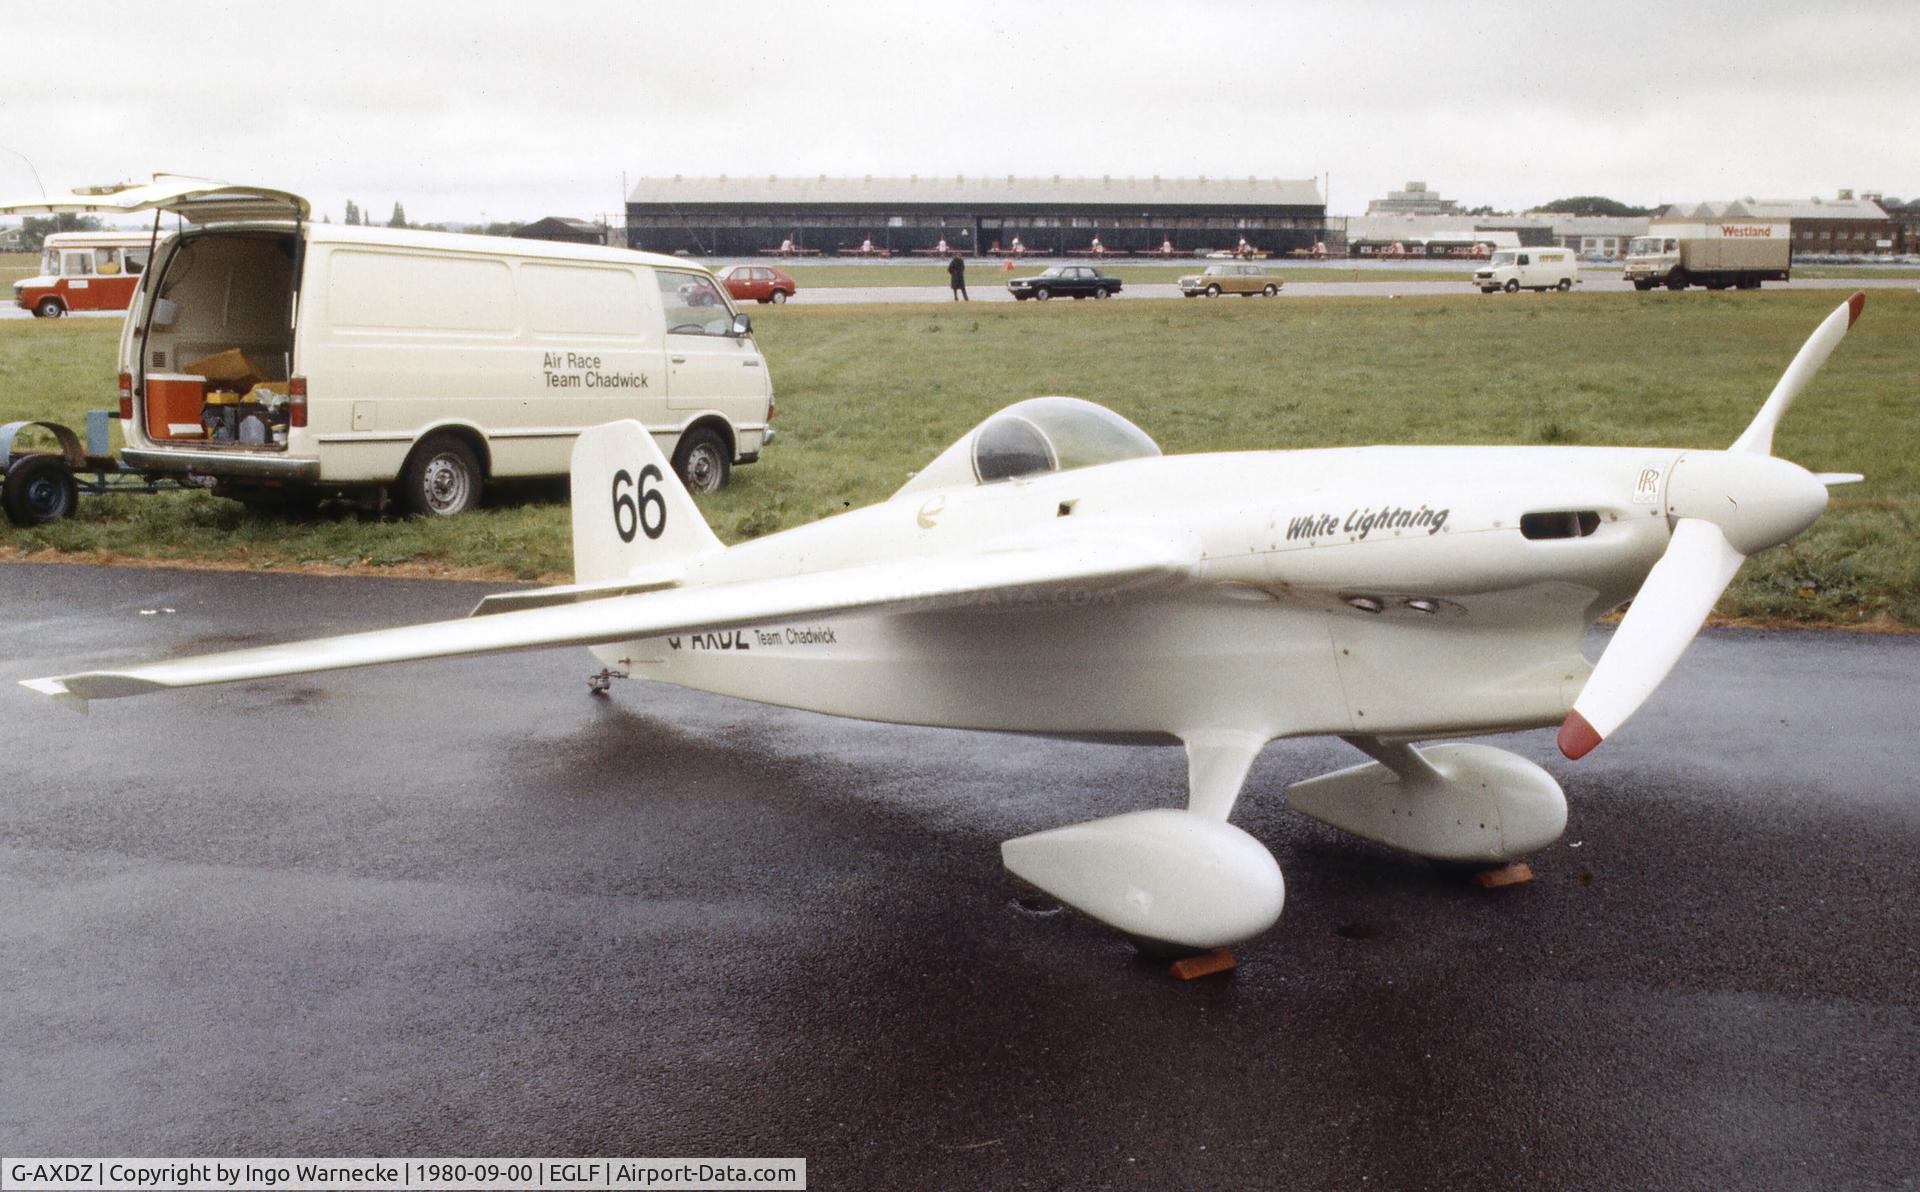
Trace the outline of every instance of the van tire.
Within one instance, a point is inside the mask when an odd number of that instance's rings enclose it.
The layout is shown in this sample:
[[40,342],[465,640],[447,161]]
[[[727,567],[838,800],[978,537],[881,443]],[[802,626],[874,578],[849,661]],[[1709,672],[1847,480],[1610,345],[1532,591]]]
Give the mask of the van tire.
[[18,526],[25,527],[52,522],[70,515],[77,502],[78,492],[76,483],[61,457],[47,453],[21,456],[7,470],[0,492],[0,500],[9,521]]
[[56,319],[66,314],[66,309],[59,299],[52,297],[47,297],[40,300],[34,308],[34,316],[40,318]]
[[698,427],[684,434],[675,451],[672,465],[689,492],[704,493],[717,491],[725,486],[730,476],[730,454],[722,436],[709,427]]
[[1509,279],[1504,286],[1505,291],[1510,294],[1516,293],[1520,290],[1520,285],[1517,279]]
[[421,515],[452,516],[479,504],[484,480],[477,458],[469,445],[457,436],[443,433],[430,436],[418,445],[408,459],[399,480],[398,501],[405,511]]
[[1563,277],[1558,283],[1556,287],[1558,291],[1563,293],[1571,291],[1573,284],[1572,279]]

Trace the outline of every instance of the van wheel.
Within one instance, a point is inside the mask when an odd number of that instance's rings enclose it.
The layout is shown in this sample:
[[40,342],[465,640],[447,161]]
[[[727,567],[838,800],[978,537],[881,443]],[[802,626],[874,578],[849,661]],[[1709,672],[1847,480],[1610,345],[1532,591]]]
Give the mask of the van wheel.
[[729,453],[721,436],[710,428],[702,427],[685,434],[675,452],[674,468],[689,491],[704,493],[717,491],[727,484],[730,472]]
[[1509,279],[1504,286],[1505,291],[1510,294],[1516,293],[1520,290],[1520,285],[1516,279]]
[[56,298],[49,297],[43,299],[34,307],[35,317],[53,319],[58,318],[65,314],[65,306]]
[[451,516],[478,505],[483,483],[478,462],[471,448],[458,437],[438,434],[422,442],[411,455],[400,479],[399,501],[407,511],[423,515]]
[[1568,292],[1572,289],[1573,283],[1571,279],[1562,277],[1555,288],[1560,292]]
[[0,496],[6,515],[15,525],[26,527],[56,521],[71,514],[77,501],[78,492],[75,480],[59,456],[43,454],[22,456],[7,470]]

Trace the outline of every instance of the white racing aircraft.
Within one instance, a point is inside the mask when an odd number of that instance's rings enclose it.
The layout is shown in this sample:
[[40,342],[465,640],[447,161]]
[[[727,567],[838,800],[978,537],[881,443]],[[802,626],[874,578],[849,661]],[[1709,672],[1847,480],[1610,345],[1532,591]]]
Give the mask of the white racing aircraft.
[[[1228,820],[1254,758],[1274,738],[1333,733],[1374,760],[1288,787],[1291,808],[1355,835],[1429,859],[1502,863],[1550,845],[1563,832],[1567,805],[1558,783],[1534,762],[1483,744],[1413,742],[1558,724],[1561,751],[1577,759],[1622,725],[1667,675],[1746,556],[1794,537],[1824,512],[1828,486],[1860,477],[1814,474],[1770,454],[1775,426],[1863,308],[1857,293],[1814,331],[1746,431],[1726,450],[1554,447],[1373,447],[1165,456],[1139,427],[1100,406],[1063,396],[1022,401],[986,419],[883,503],[727,548],[714,536],[644,428],[617,422],[581,434],[571,460],[576,584],[486,597],[469,618],[29,681],[24,685],[69,703],[407,660],[563,645],[586,645],[616,674],[866,720],[1184,746],[1190,769],[1186,807],[1140,810],[1006,841],[1002,859],[1014,874],[1145,944],[1167,949],[1214,949],[1264,932],[1280,915],[1284,884],[1273,855]],[[1633,604],[1596,666],[1579,649],[1593,620],[1631,598]]]

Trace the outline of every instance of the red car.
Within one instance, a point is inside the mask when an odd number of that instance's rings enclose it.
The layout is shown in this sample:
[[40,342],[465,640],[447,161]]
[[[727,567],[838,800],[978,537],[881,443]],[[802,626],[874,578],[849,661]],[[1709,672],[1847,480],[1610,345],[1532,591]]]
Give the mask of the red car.
[[737,301],[784,303],[797,292],[797,285],[791,277],[779,269],[763,265],[733,265],[719,271],[717,275],[731,297]]

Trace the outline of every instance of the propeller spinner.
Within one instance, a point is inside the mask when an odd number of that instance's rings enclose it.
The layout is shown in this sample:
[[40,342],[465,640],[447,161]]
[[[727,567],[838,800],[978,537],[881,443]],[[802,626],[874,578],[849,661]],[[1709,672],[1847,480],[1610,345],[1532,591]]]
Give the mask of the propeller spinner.
[[1827,485],[1859,479],[1852,474],[1815,474],[1770,454],[1774,432],[1782,416],[1855,322],[1864,307],[1865,293],[1856,292],[1818,327],[1796,355],[1750,425],[1726,452],[1691,452],[1679,457],[1667,483],[1667,514],[1675,520],[1668,548],[1649,574],[1558,733],[1558,747],[1571,760],[1583,757],[1631,716],[1668,675],[1747,556],[1790,539],[1814,523],[1826,509]]

